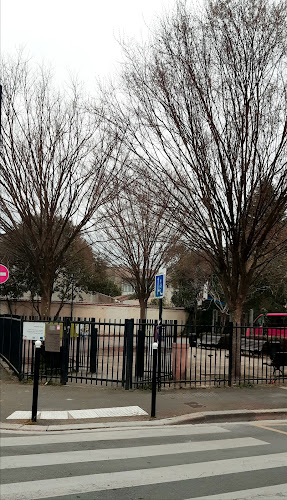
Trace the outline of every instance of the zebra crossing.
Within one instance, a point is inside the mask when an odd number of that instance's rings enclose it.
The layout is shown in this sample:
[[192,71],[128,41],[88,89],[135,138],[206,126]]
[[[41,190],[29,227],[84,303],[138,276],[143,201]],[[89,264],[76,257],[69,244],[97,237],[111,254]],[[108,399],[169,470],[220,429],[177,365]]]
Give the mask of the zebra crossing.
[[195,425],[114,428],[95,431],[66,431],[51,433],[22,432],[17,434],[3,433],[1,437],[1,500],[71,499],[132,500],[186,500],[197,499],[223,500],[287,498],[287,447],[281,436],[275,435],[276,447],[271,444],[268,430],[262,440],[262,433],[248,425],[220,425],[203,424]]

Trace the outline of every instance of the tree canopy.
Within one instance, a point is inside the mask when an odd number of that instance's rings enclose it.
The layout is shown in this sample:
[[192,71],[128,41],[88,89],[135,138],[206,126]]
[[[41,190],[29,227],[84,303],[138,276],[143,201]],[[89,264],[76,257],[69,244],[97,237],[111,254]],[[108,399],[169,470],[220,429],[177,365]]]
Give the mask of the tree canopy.
[[[287,0],[208,0],[200,14],[191,9],[188,3],[179,1],[174,11],[162,18],[146,44],[141,46],[125,46],[127,59],[124,70],[123,84],[126,100],[118,98],[118,122],[123,122],[122,133],[131,150],[165,187],[163,196],[170,195],[170,218],[177,222],[185,237],[186,245],[204,252],[219,279],[230,311],[236,324],[241,324],[243,310],[250,287],[270,260],[280,253],[283,242],[278,240],[287,208],[287,82]],[[235,335],[234,346],[239,371],[240,337]]]
[[112,133],[107,127],[101,107],[91,115],[86,97],[82,95],[78,86],[73,83],[62,92],[55,89],[51,75],[48,71],[42,68],[33,69],[31,63],[20,56],[18,59],[6,59],[2,64],[3,93],[2,100],[2,136],[3,150],[0,169],[0,222],[2,231],[16,240],[18,250],[20,247],[23,259],[29,266],[40,288],[41,302],[41,316],[49,316],[50,304],[53,287],[59,269],[63,266],[67,252],[77,237],[85,231],[93,218],[101,217],[101,210],[114,193],[119,185],[118,171],[123,167],[123,162],[118,162],[114,159],[118,154],[119,143],[116,133]]

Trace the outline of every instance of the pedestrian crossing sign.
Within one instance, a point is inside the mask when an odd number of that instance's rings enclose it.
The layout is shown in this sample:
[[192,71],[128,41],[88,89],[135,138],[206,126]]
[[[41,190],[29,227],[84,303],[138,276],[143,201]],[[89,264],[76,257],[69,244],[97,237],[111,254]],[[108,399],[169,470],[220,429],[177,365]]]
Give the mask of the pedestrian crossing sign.
[[164,273],[160,273],[155,276],[155,298],[159,298],[160,299],[164,297],[165,291],[165,280],[166,274]]

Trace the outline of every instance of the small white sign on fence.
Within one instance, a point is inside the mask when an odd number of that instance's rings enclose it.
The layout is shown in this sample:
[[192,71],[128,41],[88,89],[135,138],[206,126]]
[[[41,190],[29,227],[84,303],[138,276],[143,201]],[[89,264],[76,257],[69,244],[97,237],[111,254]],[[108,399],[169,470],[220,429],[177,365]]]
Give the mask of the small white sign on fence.
[[24,321],[23,324],[23,339],[28,340],[44,340],[45,338],[45,322],[28,322]]

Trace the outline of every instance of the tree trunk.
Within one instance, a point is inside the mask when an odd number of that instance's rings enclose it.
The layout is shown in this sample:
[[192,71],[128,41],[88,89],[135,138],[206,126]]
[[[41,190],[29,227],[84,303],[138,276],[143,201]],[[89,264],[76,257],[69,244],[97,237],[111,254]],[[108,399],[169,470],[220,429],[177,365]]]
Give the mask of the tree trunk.
[[146,318],[147,302],[147,301],[148,300],[139,298],[140,310],[140,320],[145,320]]
[[42,287],[41,299],[40,314],[41,319],[49,318],[50,316],[51,300],[51,296],[52,294],[51,289],[49,285],[47,285]]

